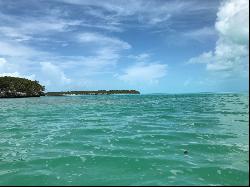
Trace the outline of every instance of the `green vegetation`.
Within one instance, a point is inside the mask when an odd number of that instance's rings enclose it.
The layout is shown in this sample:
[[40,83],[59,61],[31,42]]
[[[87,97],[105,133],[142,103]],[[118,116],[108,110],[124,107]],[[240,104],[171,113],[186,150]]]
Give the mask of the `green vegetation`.
[[27,97],[38,97],[46,94],[44,94],[45,87],[40,85],[38,81],[32,81],[24,78],[12,77],[4,76],[6,77],[0,77],[0,98],[4,98]]
[[140,92],[135,90],[108,90],[88,91],[77,91],[57,92],[50,92],[44,93],[45,87],[40,85],[38,81],[32,81],[24,78],[12,77],[4,76],[6,77],[0,77],[0,98],[8,98],[25,97],[29,97],[50,96],[54,96],[75,95],[101,95],[122,94],[140,94]]
[[76,91],[60,92],[49,92],[45,94],[48,96],[56,96],[73,95],[102,95],[119,94],[140,94],[140,92],[135,90],[99,90],[97,91]]

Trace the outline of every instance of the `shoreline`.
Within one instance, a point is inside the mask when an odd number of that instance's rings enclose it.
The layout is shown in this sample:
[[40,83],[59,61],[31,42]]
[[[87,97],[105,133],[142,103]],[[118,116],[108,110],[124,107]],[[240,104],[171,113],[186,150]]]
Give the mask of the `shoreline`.
[[74,91],[58,92],[49,92],[45,93],[45,96],[68,96],[85,95],[133,95],[138,94],[136,95],[140,94],[140,92],[136,90],[100,90],[96,91]]

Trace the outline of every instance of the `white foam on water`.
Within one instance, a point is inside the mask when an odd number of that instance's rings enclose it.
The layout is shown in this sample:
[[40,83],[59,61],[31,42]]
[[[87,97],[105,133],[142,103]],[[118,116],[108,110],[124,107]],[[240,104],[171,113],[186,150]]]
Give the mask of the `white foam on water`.
[[87,160],[85,157],[80,157],[81,161],[84,162]]
[[217,170],[217,172],[220,176],[221,174],[221,170]]
[[13,170],[15,169],[11,170],[8,170],[0,171],[0,176],[3,175],[10,173],[16,172],[18,170]]
[[173,176],[170,176],[167,178],[171,179],[175,179],[177,177]]
[[170,170],[170,171],[173,175],[177,175],[179,172],[180,174],[184,172],[180,170]]

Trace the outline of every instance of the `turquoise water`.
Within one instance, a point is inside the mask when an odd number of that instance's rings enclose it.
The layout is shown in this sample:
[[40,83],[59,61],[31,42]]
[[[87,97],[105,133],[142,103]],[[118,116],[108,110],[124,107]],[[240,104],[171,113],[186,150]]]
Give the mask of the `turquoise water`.
[[[185,95],[125,95],[57,97],[26,98],[20,99],[0,99],[0,185],[247,185],[249,181],[249,116],[249,96],[245,94],[187,94]],[[183,154],[186,149],[189,154]]]

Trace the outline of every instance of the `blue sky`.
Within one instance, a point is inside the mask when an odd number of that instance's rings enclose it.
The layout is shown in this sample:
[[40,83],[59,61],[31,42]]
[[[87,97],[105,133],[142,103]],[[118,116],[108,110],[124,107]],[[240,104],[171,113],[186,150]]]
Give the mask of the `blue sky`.
[[136,89],[144,93],[164,93],[207,92],[235,92],[248,91],[249,58],[249,0],[114,0],[7,0],[0,0],[0,76],[17,76],[37,80],[46,87],[46,91],[87,90],[112,89]]

